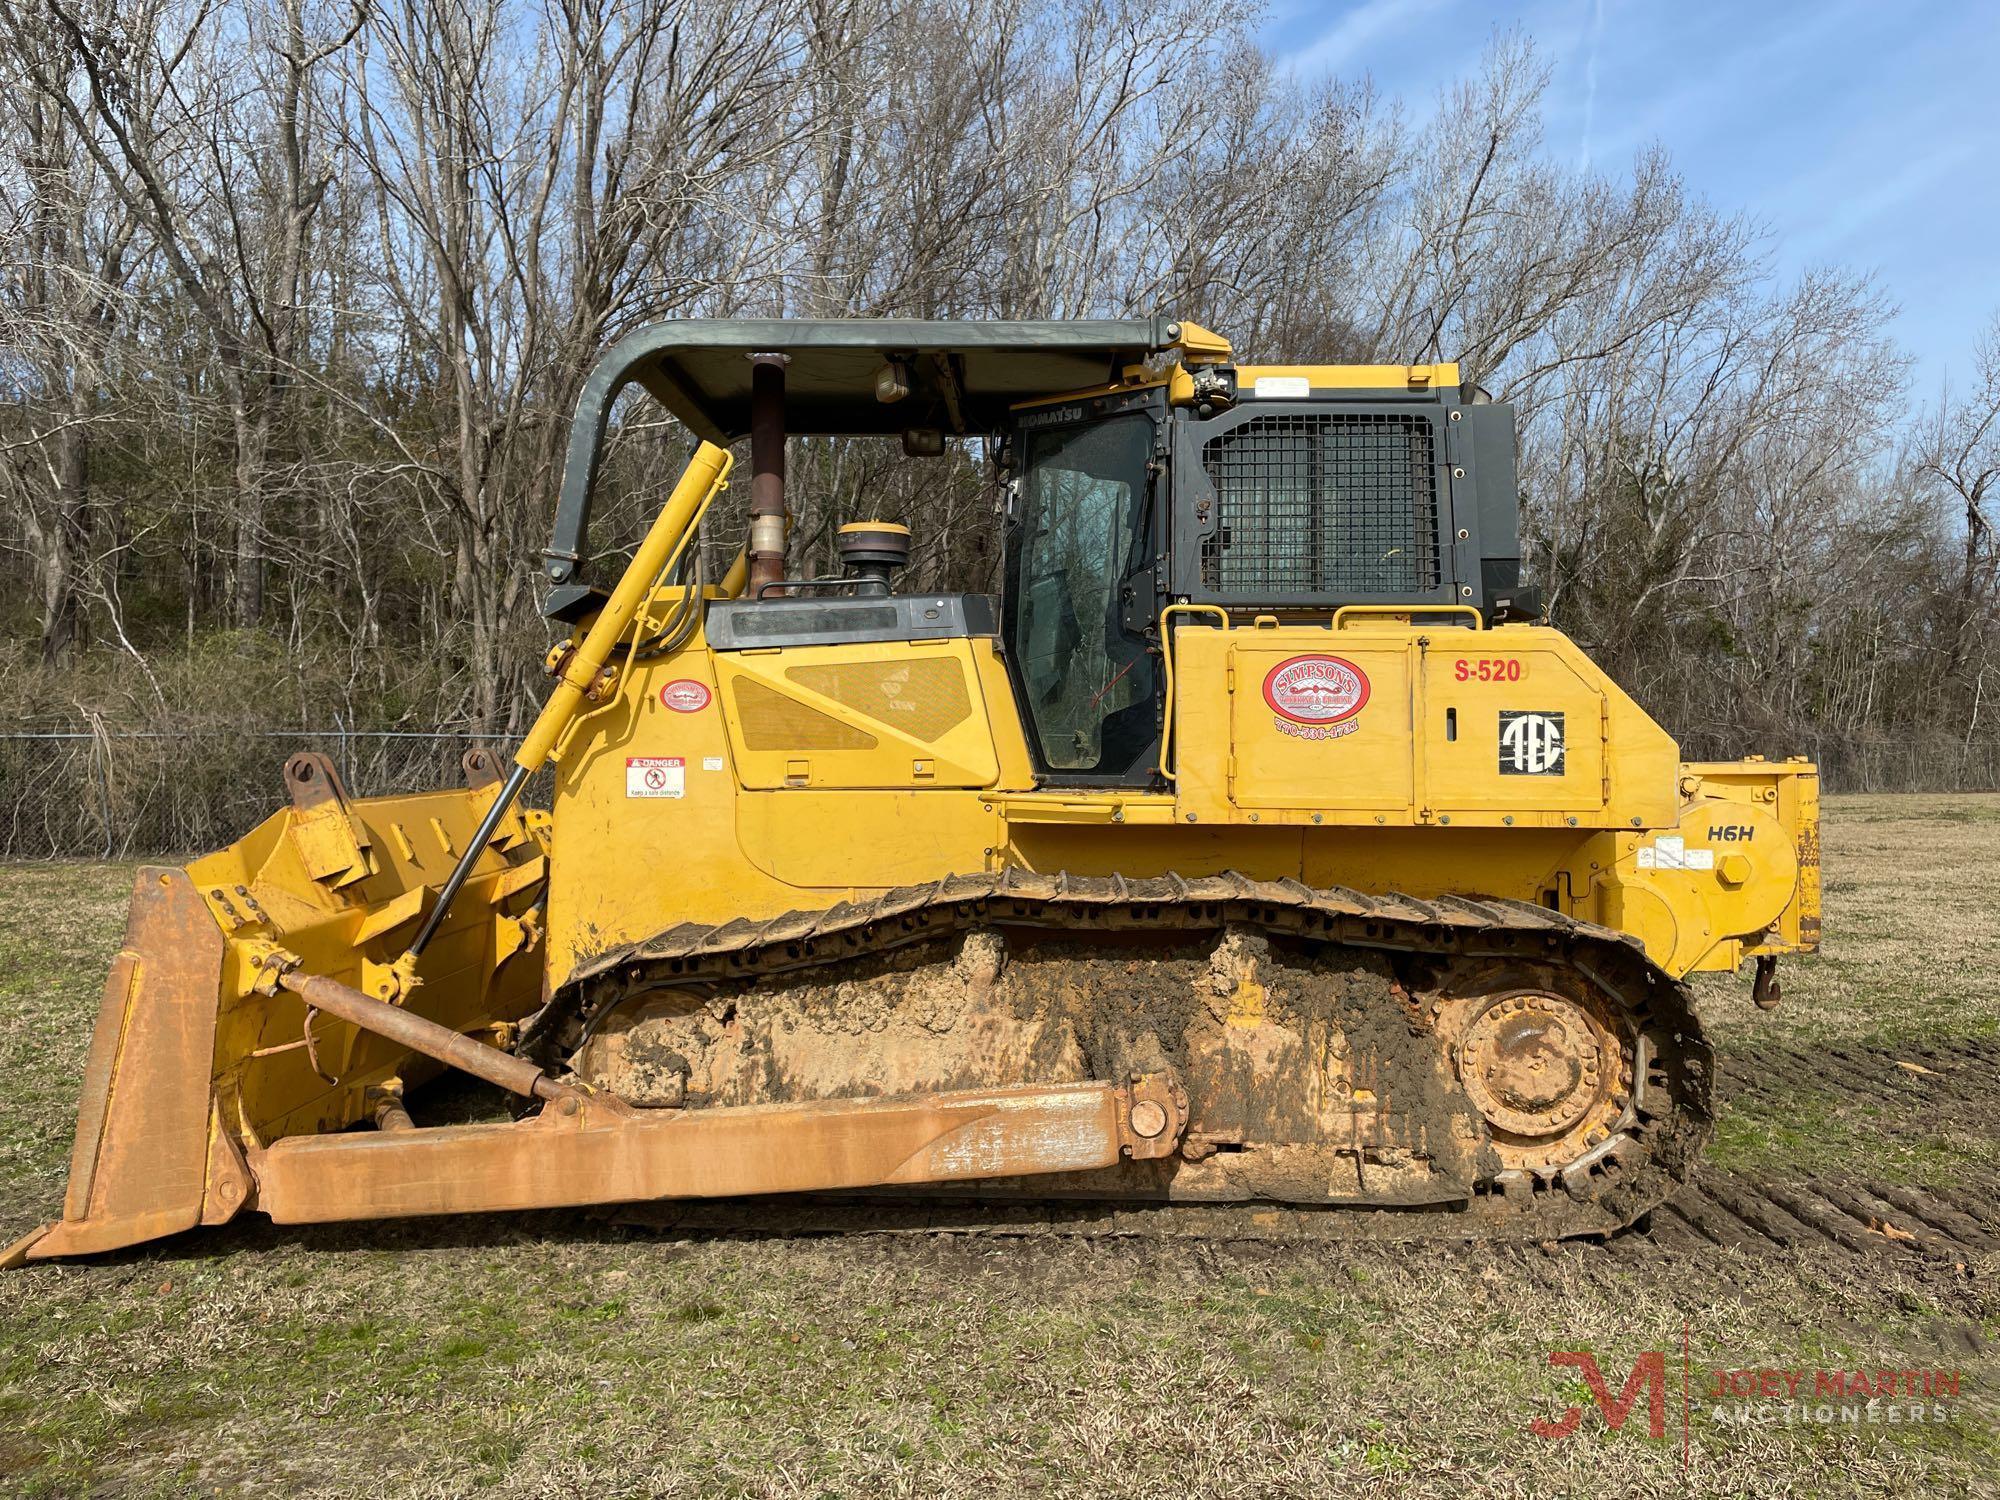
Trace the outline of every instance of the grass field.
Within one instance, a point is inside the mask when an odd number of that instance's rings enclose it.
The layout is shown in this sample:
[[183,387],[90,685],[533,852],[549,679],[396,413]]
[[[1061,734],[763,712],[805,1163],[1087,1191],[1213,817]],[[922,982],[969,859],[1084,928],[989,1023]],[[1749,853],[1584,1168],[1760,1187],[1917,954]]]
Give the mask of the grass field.
[[[1980,1249],[1851,1248],[1808,1236],[1733,1244],[1634,1234],[1603,1247],[1313,1246],[917,1236],[805,1237],[648,1232],[590,1215],[549,1215],[297,1231],[251,1221],[93,1262],[0,1274],[0,1491],[29,1495],[706,1495],[1653,1494],[1997,1494],[1995,1256]],[[1971,1199],[1996,1173],[1993,1066],[2000,1049],[2000,797],[1834,799],[1826,812],[1827,951],[1787,967],[1784,1008],[1756,1013],[1741,981],[1703,982],[1704,1015],[1734,1071],[1712,1159],[1730,1181],[1907,1184]],[[75,865],[0,868],[0,1242],[59,1212],[74,1100],[99,984],[122,927],[128,869]],[[1922,1422],[1867,1420],[1736,1426],[1700,1399],[1718,1369],[1959,1371],[1962,1393]],[[1614,1395],[1644,1350],[1666,1354],[1667,1435],[1648,1436],[1645,1399],[1615,1434],[1554,1351],[1593,1350]],[[1527,1424],[1582,1406],[1574,1434],[1546,1439]]]

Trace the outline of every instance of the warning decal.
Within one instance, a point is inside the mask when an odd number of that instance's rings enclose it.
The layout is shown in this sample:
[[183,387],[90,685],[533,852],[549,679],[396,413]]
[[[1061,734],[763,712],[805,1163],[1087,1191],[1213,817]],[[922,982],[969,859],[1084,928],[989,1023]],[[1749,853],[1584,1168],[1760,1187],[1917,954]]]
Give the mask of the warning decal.
[[685,759],[680,757],[631,757],[626,760],[626,794],[628,798],[682,798],[685,790]]

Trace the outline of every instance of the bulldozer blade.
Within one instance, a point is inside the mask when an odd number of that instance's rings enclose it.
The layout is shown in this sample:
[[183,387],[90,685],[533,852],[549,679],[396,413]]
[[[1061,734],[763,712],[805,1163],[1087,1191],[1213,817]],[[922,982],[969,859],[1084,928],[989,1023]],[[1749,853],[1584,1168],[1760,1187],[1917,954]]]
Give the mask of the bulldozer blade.
[[21,1251],[31,1259],[109,1251],[190,1228],[201,1220],[208,1178],[211,1080],[223,936],[183,870],[146,867],[137,876],[125,939],[108,977],[86,1064],[63,1218]]
[[[178,868],[147,867],[138,873],[123,947],[111,966],[84,1070],[63,1217],[0,1251],[0,1266],[115,1250],[232,1217],[257,1201],[250,1159],[278,1141],[346,1130],[441,1069],[438,1056],[354,1022],[284,987],[304,967],[355,1000],[393,995],[394,963],[414,925],[436,908],[438,884],[474,842],[494,794],[490,785],[373,799],[349,799],[331,765],[317,755],[298,755],[284,769],[292,803],[234,844]],[[539,906],[547,855],[534,815],[517,815],[488,840],[406,994],[380,1008],[485,1058],[506,1056],[488,1044],[541,1003]]]
[[[252,1211],[292,1223],[883,1186],[1084,1171],[1172,1154],[1187,1125],[1187,1095],[1168,1073],[1137,1073],[1124,1083],[1066,1081],[690,1111],[646,1109],[551,1078],[498,1045],[542,1001],[538,907],[548,861],[536,814],[526,814],[488,835],[493,787],[349,800],[330,763],[300,754],[285,767],[293,803],[235,844],[181,868],[145,868],[137,879],[124,946],[108,978],[83,1084],[63,1218],[0,1251],[0,1265],[115,1250]],[[451,1066],[542,1101],[542,1113],[516,1123],[420,1128],[402,1107],[402,1089]],[[434,913],[438,928],[411,987],[396,984],[409,932]],[[480,852],[455,900],[436,894],[467,849]]]

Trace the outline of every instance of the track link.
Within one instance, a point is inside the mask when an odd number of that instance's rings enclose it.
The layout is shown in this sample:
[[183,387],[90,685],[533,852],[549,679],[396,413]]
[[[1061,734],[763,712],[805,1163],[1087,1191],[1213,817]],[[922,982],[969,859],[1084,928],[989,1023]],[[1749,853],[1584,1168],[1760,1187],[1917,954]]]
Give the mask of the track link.
[[[911,1227],[987,1232],[1146,1232],[1205,1237],[1412,1238],[1548,1239],[1616,1231],[1670,1196],[1687,1181],[1711,1123],[1712,1060],[1686,987],[1660,971],[1631,937],[1538,907],[1509,901],[1375,895],[1237,875],[1137,879],[1005,871],[892,890],[870,900],[717,925],[684,924],[592,960],[550,1008],[525,1044],[546,1060],[560,1059],[610,1009],[653,988],[707,984],[737,985],[839,966],[978,927],[1023,928],[1058,936],[1143,932],[1190,936],[1250,928],[1318,949],[1334,947],[1430,964],[1497,961],[1577,974],[1616,1004],[1637,1040],[1630,1103],[1608,1141],[1548,1171],[1506,1170],[1476,1184],[1469,1201],[1413,1207],[1303,1207],[1252,1202],[1225,1206],[1148,1201],[1022,1204],[945,1201],[852,1204],[882,1227],[899,1216]],[[781,1220],[801,1210],[790,1202],[767,1206]],[[804,1217],[825,1219],[822,1203]]]
[[[1639,1263],[1725,1252],[1760,1257],[1808,1252],[1863,1257],[1872,1262],[1922,1261],[1949,1265],[2000,1255],[2000,1178],[1968,1170],[1947,1190],[1862,1175],[1783,1180],[1707,1168],[1625,1232],[1571,1243],[1570,1253]],[[1218,1209],[1121,1205],[1010,1205],[790,1197],[629,1205],[610,1211],[616,1221],[650,1232],[689,1235],[936,1237],[1011,1242],[1088,1239],[1125,1243],[1190,1240],[1298,1249],[1355,1238],[1341,1223],[1374,1217],[1341,1210],[1316,1211],[1256,1206]],[[1723,1058],[1718,1074],[1724,1103],[1748,1102],[1801,1081],[1825,1080],[1856,1101],[1895,1108],[1916,1119],[1982,1135],[1990,1131],[2000,1047],[1973,1039],[1918,1048],[1761,1046]],[[1431,1215],[1405,1238],[1422,1238],[1433,1253],[1448,1255],[1466,1242],[1453,1234],[1453,1215]],[[1830,1076],[1821,1064],[1830,1053],[1842,1058],[1852,1073]]]

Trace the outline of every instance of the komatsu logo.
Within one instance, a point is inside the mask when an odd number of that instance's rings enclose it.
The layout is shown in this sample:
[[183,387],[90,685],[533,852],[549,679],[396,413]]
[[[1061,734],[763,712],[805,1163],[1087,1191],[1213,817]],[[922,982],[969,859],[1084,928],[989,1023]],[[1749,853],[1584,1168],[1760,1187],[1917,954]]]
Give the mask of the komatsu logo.
[[1499,714],[1499,772],[1504,775],[1563,775],[1565,770],[1564,715],[1559,712],[1503,711]]

